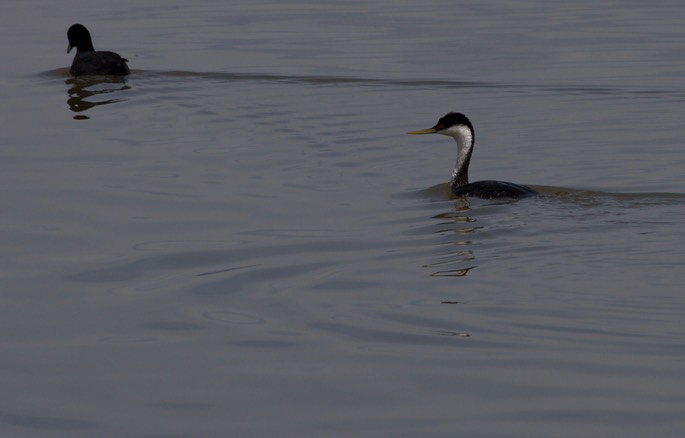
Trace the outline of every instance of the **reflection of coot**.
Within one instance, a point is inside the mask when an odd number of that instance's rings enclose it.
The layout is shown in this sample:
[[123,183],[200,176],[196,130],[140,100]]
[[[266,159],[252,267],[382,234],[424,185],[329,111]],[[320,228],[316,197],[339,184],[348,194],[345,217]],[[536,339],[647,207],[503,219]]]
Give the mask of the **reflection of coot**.
[[[119,94],[119,92],[130,89],[130,86],[126,84],[123,78],[117,77],[91,77],[87,78],[68,78],[65,82],[69,85],[67,102],[71,111],[78,113],[82,113],[96,106],[105,105],[125,101],[123,97],[115,97],[108,99],[98,100],[98,96],[103,97],[108,94],[112,93]],[[84,115],[78,115],[73,118],[80,119],[87,119],[88,117]]]
[[82,24],[73,24],[68,31],[68,39],[69,43],[67,53],[75,47],[77,51],[70,69],[70,73],[75,76],[94,75],[109,75],[124,76],[130,73],[127,63],[128,61],[116,53],[109,51],[95,51],[89,31]]

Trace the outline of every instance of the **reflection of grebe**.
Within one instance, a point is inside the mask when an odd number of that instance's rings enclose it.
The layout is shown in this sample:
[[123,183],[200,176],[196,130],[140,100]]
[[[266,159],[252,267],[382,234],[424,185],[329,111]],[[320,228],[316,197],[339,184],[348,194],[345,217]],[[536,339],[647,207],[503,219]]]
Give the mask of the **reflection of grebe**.
[[440,119],[436,125],[431,128],[408,132],[408,134],[440,134],[453,137],[458,147],[458,153],[457,162],[450,183],[451,190],[454,195],[462,197],[467,196],[489,199],[498,198],[519,198],[539,195],[536,191],[526,186],[507,182],[488,180],[468,183],[468,168],[473,150],[475,138],[473,126],[470,121],[463,113],[449,113]]
[[73,24],[68,31],[68,39],[69,43],[67,53],[69,53],[74,46],[77,50],[69,72],[74,76],[95,75],[109,75],[124,76],[130,73],[126,59],[122,58],[119,54],[109,51],[95,51],[89,31],[82,24]]

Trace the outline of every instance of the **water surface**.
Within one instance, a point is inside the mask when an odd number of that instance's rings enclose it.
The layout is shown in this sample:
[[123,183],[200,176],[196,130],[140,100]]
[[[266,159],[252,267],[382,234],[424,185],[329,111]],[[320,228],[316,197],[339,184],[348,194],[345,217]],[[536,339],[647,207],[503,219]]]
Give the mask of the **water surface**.
[[[6,61],[2,142],[1,284],[3,395],[0,399],[0,431],[9,436],[486,436],[680,436],[685,432],[683,264],[685,260],[683,158],[682,8],[676,2],[603,4],[583,2],[552,9],[534,0],[515,6],[496,0],[458,7],[449,2],[256,2],[135,3],[126,1],[84,11],[82,3],[27,2],[8,7],[3,19]],[[473,179],[499,179],[532,185],[544,196],[513,202],[451,200],[444,189],[457,153],[451,139],[440,136],[412,137],[404,132],[431,126],[447,111],[464,111],[475,124],[477,142],[470,173]],[[66,29],[77,20],[90,27],[96,48],[115,50],[129,59],[133,74],[122,81],[75,80],[67,76]]]

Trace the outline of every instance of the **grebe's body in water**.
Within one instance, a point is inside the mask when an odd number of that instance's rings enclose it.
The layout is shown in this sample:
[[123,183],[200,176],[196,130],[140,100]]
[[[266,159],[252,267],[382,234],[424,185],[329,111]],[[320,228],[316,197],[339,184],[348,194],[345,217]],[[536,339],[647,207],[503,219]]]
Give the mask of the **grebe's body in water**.
[[435,126],[431,128],[408,132],[408,134],[440,134],[453,137],[457,144],[458,150],[457,160],[450,183],[451,190],[454,195],[460,197],[471,196],[485,199],[506,198],[520,198],[539,195],[539,193],[527,186],[501,181],[487,180],[468,183],[468,169],[473,149],[475,138],[473,126],[468,118],[462,113],[449,113],[441,118]]

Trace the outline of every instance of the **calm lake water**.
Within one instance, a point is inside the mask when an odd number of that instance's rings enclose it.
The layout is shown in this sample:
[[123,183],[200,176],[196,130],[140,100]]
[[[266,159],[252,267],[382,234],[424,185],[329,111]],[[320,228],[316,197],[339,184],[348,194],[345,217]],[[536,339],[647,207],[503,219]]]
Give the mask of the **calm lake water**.
[[[570,3],[486,1],[461,5],[448,1],[193,1],[91,3],[71,0],[11,2],[2,11],[2,91],[0,255],[1,386],[0,435],[13,437],[442,436],[489,437],[676,437],[685,435],[685,180],[684,176],[685,10],[681,2],[578,2]],[[445,189],[457,153],[452,139],[441,136],[408,137],[406,131],[430,127],[448,111],[465,112],[475,125],[477,142],[470,173],[472,179],[499,179],[532,185],[545,196],[512,202],[450,200]],[[116,50],[131,61],[132,74],[124,81],[92,81],[69,78],[66,30],[75,21],[90,27],[96,49]]]

